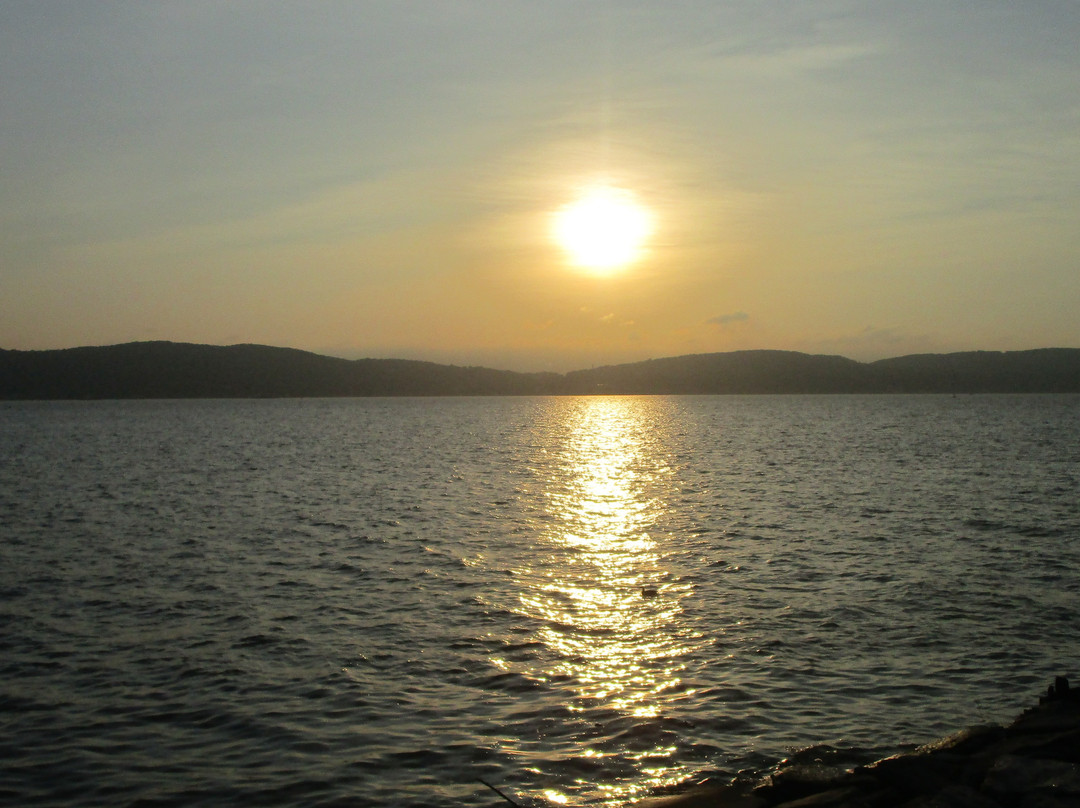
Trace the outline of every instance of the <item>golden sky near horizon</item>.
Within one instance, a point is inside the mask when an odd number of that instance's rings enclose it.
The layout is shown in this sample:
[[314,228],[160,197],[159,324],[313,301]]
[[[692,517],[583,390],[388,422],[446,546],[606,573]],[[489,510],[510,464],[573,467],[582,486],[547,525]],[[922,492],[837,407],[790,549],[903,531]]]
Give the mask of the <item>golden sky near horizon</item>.
[[[870,359],[917,352],[1080,345],[1080,2],[929,2],[495,2],[140,2],[0,1],[0,348],[34,349],[148,340],[284,345],[349,357],[389,356],[525,370],[561,370],[662,356],[750,348],[778,348]],[[578,232],[610,234],[611,244],[569,246],[558,217],[598,190],[632,207],[574,224]]]

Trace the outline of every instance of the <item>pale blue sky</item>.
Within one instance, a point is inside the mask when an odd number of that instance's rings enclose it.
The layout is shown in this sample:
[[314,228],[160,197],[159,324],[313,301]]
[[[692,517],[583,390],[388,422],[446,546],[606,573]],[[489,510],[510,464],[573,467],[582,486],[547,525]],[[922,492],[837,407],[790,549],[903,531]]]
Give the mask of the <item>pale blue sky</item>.
[[[347,356],[398,356],[522,369],[563,369],[683,353],[779,347],[868,359],[914,352],[1080,345],[1080,3],[1076,2],[560,2],[69,2],[0,0],[0,348],[51,348],[146,339],[286,345]],[[572,267],[549,236],[551,214],[597,177],[631,191],[657,218],[644,258],[606,278]]]

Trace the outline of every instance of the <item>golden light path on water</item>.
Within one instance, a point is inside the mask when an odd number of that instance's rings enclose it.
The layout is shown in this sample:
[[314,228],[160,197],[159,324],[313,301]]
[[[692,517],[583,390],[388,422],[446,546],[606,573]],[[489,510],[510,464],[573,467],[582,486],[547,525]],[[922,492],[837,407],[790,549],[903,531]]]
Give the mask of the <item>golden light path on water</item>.
[[[649,533],[668,504],[659,496],[671,472],[641,400],[612,397],[579,398],[566,415],[560,448],[543,484],[549,524],[528,566],[514,572],[521,585],[517,612],[538,626],[536,637],[548,651],[538,663],[545,669],[526,671],[545,680],[573,683],[572,709],[596,711],[644,721],[661,715],[672,698],[689,696],[680,678],[685,658],[702,639],[680,626],[681,601],[690,589],[665,570],[662,541]],[[595,760],[613,754],[634,757],[640,778],[625,785],[596,785],[603,804],[620,805],[656,786],[677,782],[688,774],[670,759],[675,750],[662,744],[641,749],[646,732],[636,736],[634,749],[613,749],[611,744],[582,744],[575,754]],[[570,802],[570,794],[550,789],[544,796],[554,803]]]

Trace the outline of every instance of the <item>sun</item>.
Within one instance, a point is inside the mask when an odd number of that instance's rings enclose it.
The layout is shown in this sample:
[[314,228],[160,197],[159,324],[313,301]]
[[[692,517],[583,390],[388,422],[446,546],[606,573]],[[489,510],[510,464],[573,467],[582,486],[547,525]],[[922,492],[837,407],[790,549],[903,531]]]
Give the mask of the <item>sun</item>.
[[609,272],[623,267],[642,257],[644,244],[652,231],[652,218],[647,209],[637,202],[633,194],[626,190],[605,185],[588,189],[579,198],[557,211],[554,217],[553,236],[558,245],[563,248],[574,264],[598,272]]

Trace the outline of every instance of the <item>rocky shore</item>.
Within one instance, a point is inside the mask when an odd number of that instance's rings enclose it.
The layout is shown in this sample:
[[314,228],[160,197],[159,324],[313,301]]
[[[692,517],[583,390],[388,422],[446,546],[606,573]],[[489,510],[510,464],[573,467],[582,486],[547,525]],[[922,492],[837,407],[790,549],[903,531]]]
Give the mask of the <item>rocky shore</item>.
[[682,794],[650,798],[637,804],[636,808],[894,808],[1069,808],[1080,805],[1080,690],[1070,688],[1068,680],[1059,676],[1037,704],[1007,726],[977,726],[909,753],[886,758],[868,765],[846,766],[824,749],[816,755],[813,749],[778,764],[755,782],[703,783]]

